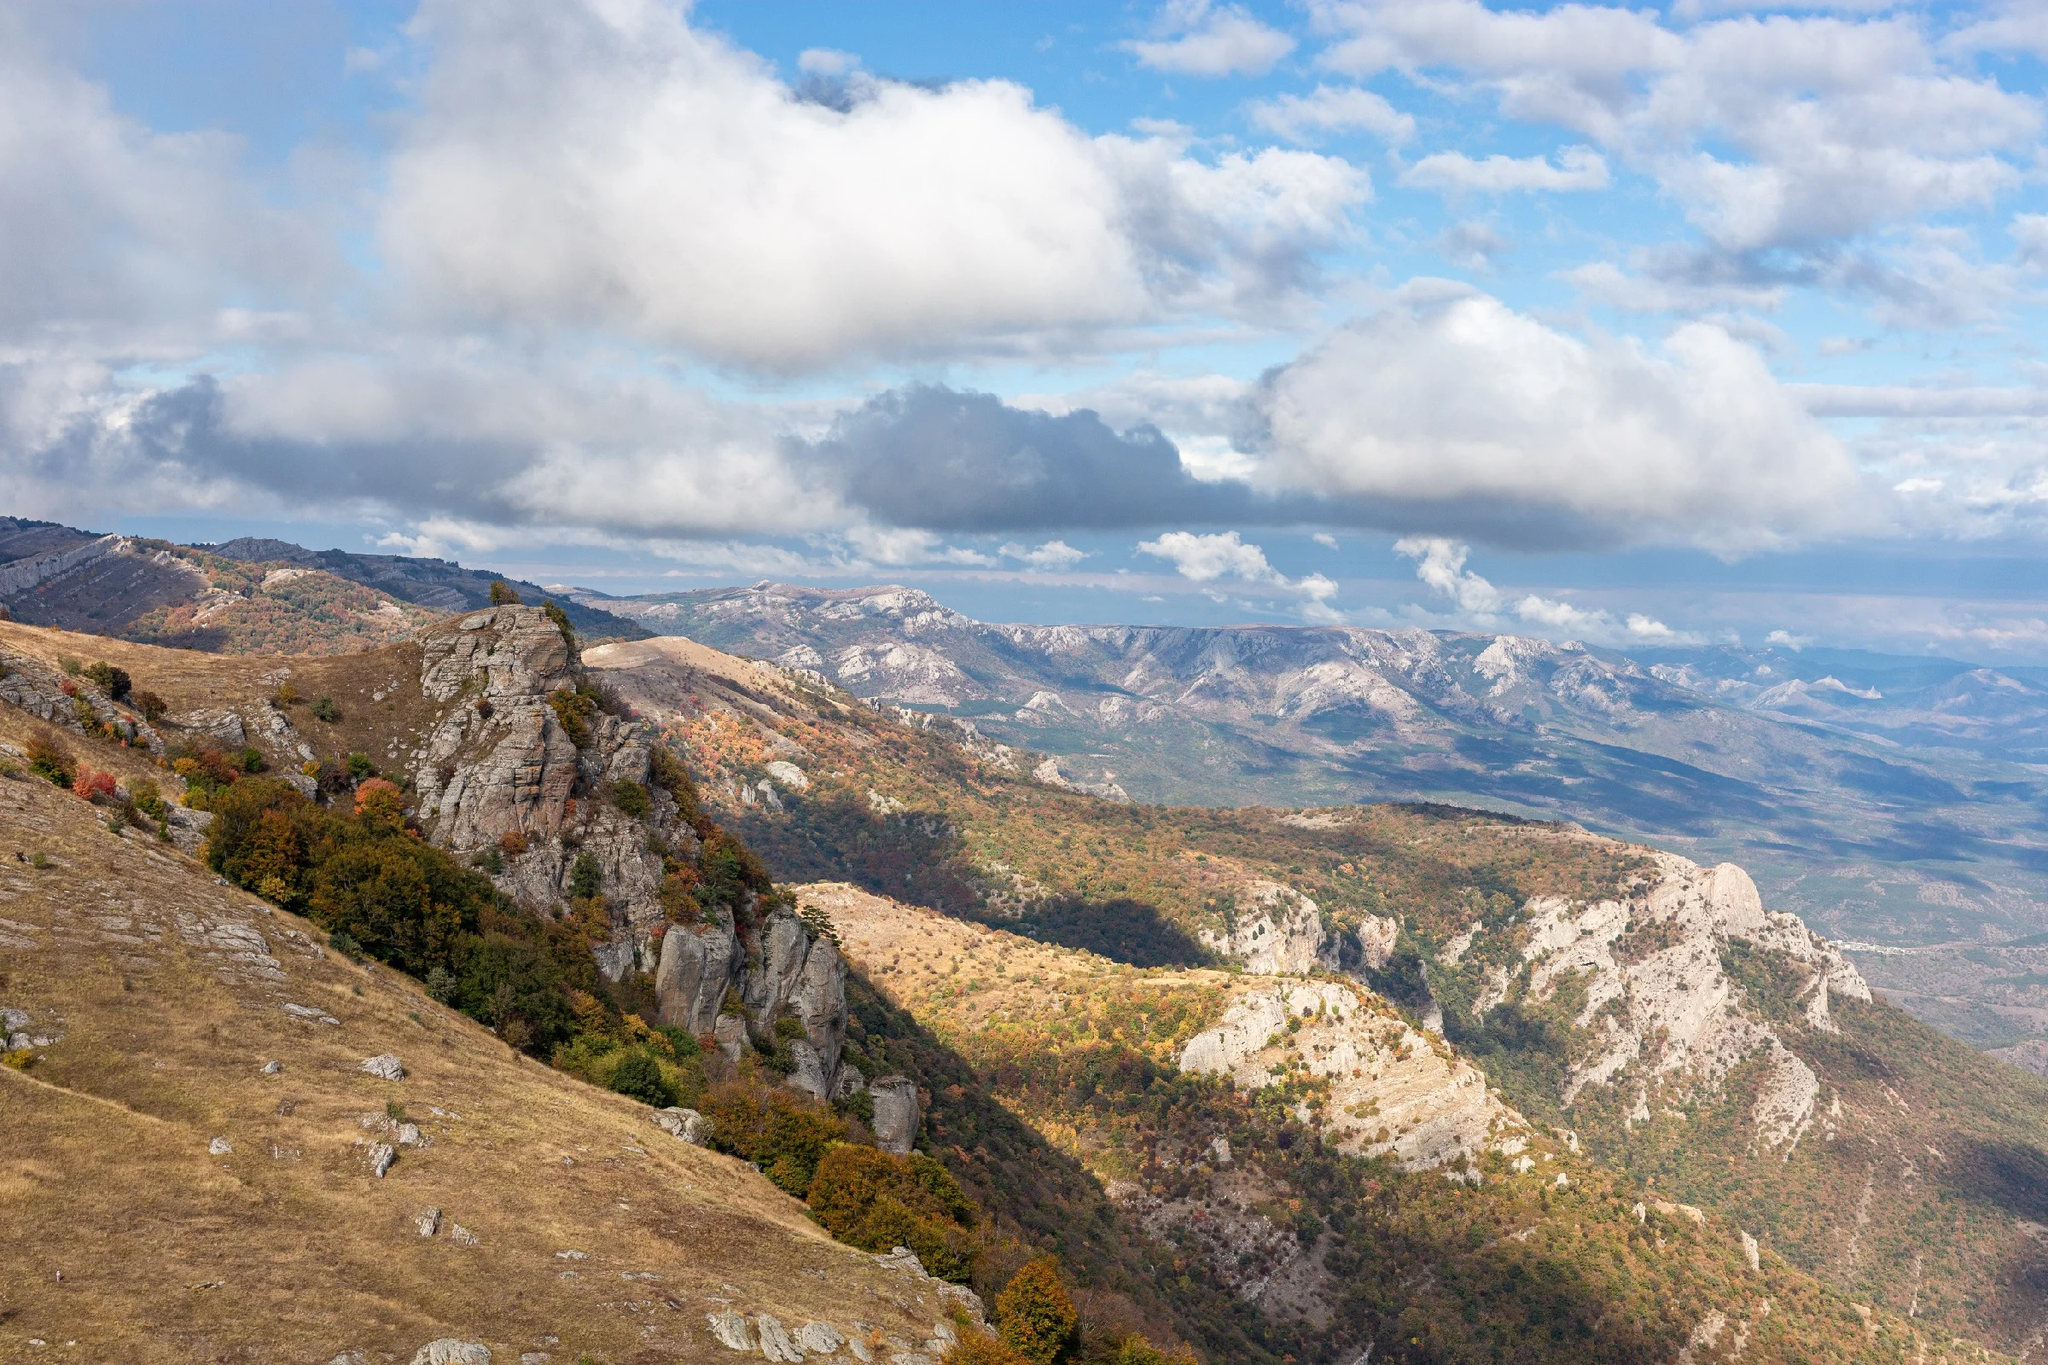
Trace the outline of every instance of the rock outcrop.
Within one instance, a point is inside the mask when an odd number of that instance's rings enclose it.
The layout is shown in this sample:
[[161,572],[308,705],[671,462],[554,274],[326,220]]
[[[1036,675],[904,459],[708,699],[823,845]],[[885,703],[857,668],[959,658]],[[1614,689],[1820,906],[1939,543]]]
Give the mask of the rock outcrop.
[[[688,853],[698,838],[668,793],[647,785],[654,731],[640,722],[590,708],[580,736],[572,735],[550,698],[573,696],[584,675],[566,636],[540,608],[505,606],[474,612],[421,633],[423,695],[443,708],[417,756],[415,783],[420,819],[432,839],[457,852],[501,851],[502,868],[493,877],[503,889],[534,908],[553,908],[568,898],[573,867],[585,854],[595,859],[612,920],[611,937],[598,952],[611,979],[655,966],[650,948],[664,919],[659,899],[664,862],[648,836]],[[626,782],[648,793],[647,815],[631,816],[608,798]]]
[[[739,903],[689,913],[673,924],[661,898],[667,858],[695,859],[712,827],[699,824],[654,777],[655,728],[601,699],[565,633],[538,607],[502,606],[467,614],[423,632],[420,686],[441,709],[416,758],[417,809],[430,838],[454,851],[482,856],[502,890],[543,912],[563,906],[579,877],[595,877],[609,912],[609,938],[595,949],[604,972],[615,981],[636,970],[653,972],[660,1022],[717,1039],[731,1056],[750,1044],[788,1064],[789,1083],[822,1099],[839,1093],[845,1029],[844,967],[834,943],[788,908],[746,891]],[[778,780],[797,790],[801,771],[784,762]]]
[[[1582,984],[1586,997],[1573,1022],[1591,1036],[1569,1066],[1560,1098],[1568,1105],[1590,1085],[1631,1084],[1636,1092],[1631,1121],[1647,1120],[1659,1092],[1677,1099],[1713,1089],[1738,1065],[1756,1058],[1764,1075],[1750,1113],[1760,1142],[1772,1148],[1796,1143],[1815,1118],[1821,1080],[1764,1014],[1765,1004],[1790,1004],[1810,1029],[1834,1032],[1830,998],[1872,999],[1868,985],[1838,949],[1810,931],[1795,915],[1765,911],[1750,876],[1732,863],[1704,869],[1676,855],[1655,853],[1653,878],[1633,898],[1584,904],[1543,897],[1532,899],[1509,931],[1519,940],[1514,962],[1491,964],[1473,1010],[1480,1018],[1513,996],[1540,1002],[1551,998],[1567,979]],[[1729,974],[1723,957],[1735,944],[1768,957],[1800,977],[1788,1002],[1753,1001]],[[1457,945],[1467,952],[1487,930],[1476,928]],[[1527,969],[1526,987],[1520,987],[1518,966]]]
[[[1177,1062],[1184,1072],[1229,1075],[1239,1088],[1253,1092],[1300,1076],[1329,1083],[1321,1124],[1325,1140],[1345,1151],[1369,1157],[1389,1155],[1408,1171],[1471,1163],[1490,1146],[1497,1150],[1527,1125],[1488,1088],[1483,1074],[1439,1042],[1412,1028],[1395,1013],[1349,985],[1316,982],[1251,991],[1232,1002],[1219,1025],[1187,1041]],[[1312,1115],[1304,1105],[1298,1115],[1306,1122]]]
[[872,1127],[878,1147],[901,1156],[910,1152],[916,1140],[921,1122],[920,1104],[916,1083],[906,1076],[893,1075],[875,1080],[868,1089],[873,1103]]
[[1240,912],[1233,923],[1220,932],[1204,930],[1199,934],[1202,944],[1220,955],[1242,962],[1248,971],[1259,974],[1301,974],[1317,967],[1325,936],[1317,904],[1297,891],[1274,882],[1260,880],[1248,887],[1252,909]]
[[[723,909],[697,923],[671,926],[663,936],[654,979],[662,1023],[718,1038],[736,1052],[741,1045],[758,1044],[773,1055],[779,1043],[788,1047],[791,1084],[823,1100],[838,1092],[846,1027],[845,968],[836,945],[787,908],[778,906],[754,921]],[[785,1019],[801,1025],[802,1037],[780,1036],[777,1031]]]

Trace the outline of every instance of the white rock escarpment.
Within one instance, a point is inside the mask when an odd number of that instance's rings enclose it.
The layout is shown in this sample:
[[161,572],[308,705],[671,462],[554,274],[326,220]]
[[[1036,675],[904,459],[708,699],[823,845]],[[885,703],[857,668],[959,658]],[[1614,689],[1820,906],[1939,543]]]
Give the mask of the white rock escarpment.
[[1217,1027],[1190,1038],[1178,1060],[1183,1072],[1229,1075],[1239,1087],[1255,1091],[1297,1075],[1329,1082],[1328,1103],[1320,1119],[1326,1140],[1344,1150],[1366,1156],[1390,1155],[1407,1171],[1431,1169],[1465,1158],[1471,1162],[1506,1133],[1526,1127],[1518,1115],[1490,1091],[1481,1072],[1382,1007],[1370,1004],[1348,985],[1318,982],[1251,991],[1233,1002]]
[[1287,975],[1308,973],[1316,968],[1325,935],[1316,903],[1300,893],[1275,882],[1260,880],[1248,887],[1253,909],[1239,914],[1234,923],[1219,931],[1201,930],[1199,936],[1204,946],[1223,956],[1243,962],[1247,970],[1261,975]]
[[[1586,996],[1574,1023],[1592,1033],[1590,1044],[1569,1068],[1562,1098],[1568,1105],[1589,1085],[1613,1085],[1627,1073],[1639,1087],[1634,1119],[1647,1119],[1652,1088],[1669,1084],[1678,1094],[1715,1086],[1740,1063],[1759,1057],[1766,1075],[1751,1115],[1760,1141],[1771,1148],[1795,1143],[1812,1121],[1821,1083],[1811,1068],[1754,1008],[1723,966],[1722,952],[1737,942],[1791,964],[1806,976],[1796,993],[1808,1027],[1831,1032],[1837,1028],[1829,1013],[1830,995],[1870,1000],[1869,987],[1840,951],[1814,934],[1794,915],[1764,911],[1753,880],[1733,863],[1705,869],[1674,855],[1656,853],[1656,880],[1635,899],[1580,905],[1541,896],[1528,903],[1521,956],[1528,969],[1527,999],[1547,1000],[1569,976],[1583,980]],[[1504,998],[1505,990],[1484,992],[1474,1008],[1481,1014]]]

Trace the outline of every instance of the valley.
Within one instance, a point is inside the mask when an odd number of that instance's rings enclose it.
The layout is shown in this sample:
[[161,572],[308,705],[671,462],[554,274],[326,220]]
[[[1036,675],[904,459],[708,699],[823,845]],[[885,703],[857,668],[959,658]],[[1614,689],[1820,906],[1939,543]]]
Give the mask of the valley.
[[[5,992],[23,1019],[4,1081],[41,1107],[8,1106],[13,1181],[56,1254],[118,1216],[220,1222],[203,1199],[236,1198],[236,1253],[195,1241],[189,1280],[99,1279],[69,1312],[34,1275],[1,1285],[6,1339],[120,1342],[141,1322],[178,1351],[236,1340],[229,1287],[271,1294],[299,1259],[463,1255],[522,1291],[458,1323],[468,1278],[442,1277],[367,1328],[316,1280],[291,1329],[315,1351],[404,1353],[417,1337],[647,1360],[759,1353],[931,1363],[980,1330],[1004,1284],[1048,1252],[1071,1284],[1088,1359],[1185,1341],[1209,1360],[1651,1359],[1965,1360],[2032,1350],[2046,1249],[2029,1232],[2048,1092],[1866,998],[1855,968],[1791,917],[1762,912],[1745,876],[1556,826],[1439,807],[1153,808],[1083,792],[1032,755],[930,715],[874,708],[805,674],[668,638],[589,647],[540,609],[510,605],[443,619],[402,644],[336,656],[201,655],[0,623],[4,740],[25,764],[55,735],[113,794],[84,801],[15,766],[6,830],[21,848]],[[942,1170],[963,1198],[877,1232],[824,1211],[835,1145]],[[241,1184],[168,1179],[125,1138],[85,1149],[58,1115],[105,1099],[187,1133],[181,1144]],[[452,938],[367,883],[338,880],[353,848],[417,858]],[[551,1213],[543,1170],[582,1181],[593,1166],[618,1192]],[[81,661],[106,664],[164,701],[153,720],[112,699]],[[979,1297],[903,1273],[887,1252],[903,1238]],[[138,1052],[132,1019],[181,998],[172,1033]],[[155,826],[114,818],[151,785],[178,794]],[[616,1094],[633,1058],[682,1109]],[[583,1281],[614,1260],[632,1284],[585,1302]],[[323,1206],[329,1241],[270,1248]],[[106,1194],[82,1211],[62,1191],[85,1171]],[[834,1298],[871,1283],[899,1317]],[[360,1066],[399,1056],[402,1095]],[[126,1181],[228,1194],[121,1195]],[[205,755],[233,752],[245,775],[216,779]],[[747,1251],[709,1229],[754,1218]]]

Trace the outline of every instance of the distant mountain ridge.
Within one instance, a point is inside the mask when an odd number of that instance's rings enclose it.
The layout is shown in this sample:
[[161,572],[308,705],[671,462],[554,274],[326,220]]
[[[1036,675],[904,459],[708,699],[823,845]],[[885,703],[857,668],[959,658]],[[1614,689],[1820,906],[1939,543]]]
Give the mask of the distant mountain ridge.
[[[83,531],[51,522],[0,517],[0,605],[22,622],[212,650],[270,647],[296,652],[324,648],[354,648],[407,634],[417,623],[417,613],[388,608],[381,622],[369,619],[385,603],[403,603],[441,614],[487,605],[491,583],[503,576],[440,559],[313,550],[276,539],[239,538],[220,545],[180,546],[164,541]],[[289,596],[318,598],[316,606],[274,600],[263,603],[271,633],[258,635],[259,646],[221,617],[232,610],[203,557],[277,569],[309,571],[339,581],[322,591],[303,583]],[[642,637],[646,632],[627,619],[564,599],[562,604],[579,633],[594,639]],[[372,629],[357,628],[322,610],[345,600]],[[507,580],[531,603],[551,595],[537,583]],[[368,599],[339,588],[343,583],[372,591]],[[254,600],[252,584],[229,591]]]
[[1965,663],[1819,651],[1664,650],[1638,661],[1605,649],[1511,636],[1266,625],[1217,628],[999,625],[972,620],[918,590],[893,585],[838,591],[768,583],[626,599],[579,592],[579,601],[727,651],[811,669],[857,695],[966,717],[989,736],[1053,754],[1075,779],[1115,783],[1137,800],[1294,804],[1383,799],[1443,800],[1581,821],[1603,831],[1748,865],[1773,897],[1839,936],[1899,943],[2018,938],[2048,929],[2048,781],[2030,765],[2048,753],[2048,688],[2038,670],[1981,670]]

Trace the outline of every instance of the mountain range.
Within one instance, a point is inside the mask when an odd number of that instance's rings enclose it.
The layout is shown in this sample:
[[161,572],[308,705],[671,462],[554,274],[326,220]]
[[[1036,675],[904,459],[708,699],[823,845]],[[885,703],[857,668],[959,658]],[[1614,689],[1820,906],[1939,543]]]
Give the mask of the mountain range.
[[[667,637],[589,647],[536,607],[504,606],[440,617],[399,642],[341,654],[206,653],[0,623],[0,828],[14,845],[0,1009],[9,1031],[0,1106],[18,1254],[0,1269],[0,1345],[27,1358],[512,1359],[985,1361],[988,1326],[1030,1344],[1015,1288],[1056,1281],[1072,1315],[1056,1352],[1087,1365],[1147,1365],[1184,1343],[1207,1361],[2003,1361],[2039,1351],[2048,1268],[2048,1083],[1971,1052],[1882,1002],[1838,949],[1759,896],[1746,873],[1550,823],[1432,805],[1152,806],[1083,791],[1052,761],[930,712],[871,706],[810,674]],[[140,1233],[167,1254],[112,1259],[94,1250]]]
[[[1633,655],[1512,636],[1269,626],[1212,629],[998,625],[975,622],[913,588],[822,590],[771,584],[628,599],[517,582],[525,601],[560,600],[586,640],[678,633],[729,650],[802,668],[861,697],[965,719],[991,738],[1046,754],[1075,789],[1148,801],[1305,804],[1384,799],[1441,801],[1578,822],[1593,830],[1746,866],[1771,898],[1845,941],[1872,983],[1940,1028],[2029,1066],[2048,1064],[2048,826],[2040,764],[2048,749],[2048,682],[2040,671],[1805,647],[1654,649]],[[180,547],[9,519],[0,529],[0,604],[18,619],[206,650],[327,652],[402,640],[433,614],[482,606],[497,575],[440,560],[311,550],[275,539]]]
[[966,719],[988,737],[1055,755],[1062,771],[1086,789],[1151,801],[1302,804],[1366,800],[1442,801],[1576,821],[1592,829],[1749,867],[1770,897],[1839,937],[1888,949],[1858,957],[1872,979],[1983,1048],[2023,1048],[2048,1025],[2043,932],[2048,926],[2048,789],[2038,763],[2048,748],[2048,684],[2038,672],[1839,651],[1714,648],[1626,656],[1591,647],[1509,636],[1273,626],[1217,628],[986,625],[915,590],[897,587],[836,591],[765,584],[629,599],[579,597],[655,629],[810,671],[861,696]]

